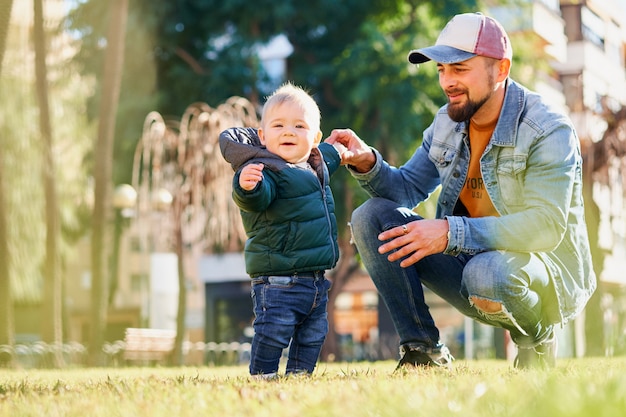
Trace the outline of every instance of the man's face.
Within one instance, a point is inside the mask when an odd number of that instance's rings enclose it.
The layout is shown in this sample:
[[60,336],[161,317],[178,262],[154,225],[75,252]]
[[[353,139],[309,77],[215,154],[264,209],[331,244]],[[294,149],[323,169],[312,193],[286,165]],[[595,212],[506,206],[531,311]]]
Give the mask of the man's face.
[[448,99],[448,115],[454,121],[459,122],[468,121],[493,97],[496,87],[494,70],[498,67],[489,62],[484,61],[484,58],[478,57],[473,58],[459,63],[451,64],[437,64],[439,75],[439,82]]
[[314,127],[310,117],[302,107],[292,102],[287,101],[276,105],[269,109],[265,116],[265,120],[263,125],[259,130],[259,137],[262,144],[266,146],[267,150],[281,157],[286,161],[292,163],[306,162],[310,154],[311,149],[321,140],[322,132]]

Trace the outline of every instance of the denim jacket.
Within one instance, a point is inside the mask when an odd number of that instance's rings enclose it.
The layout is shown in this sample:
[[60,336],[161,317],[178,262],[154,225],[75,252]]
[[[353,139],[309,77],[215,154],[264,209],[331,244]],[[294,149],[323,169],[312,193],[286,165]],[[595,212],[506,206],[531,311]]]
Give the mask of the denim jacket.
[[469,161],[468,125],[455,122],[447,116],[447,105],[441,108],[430,126],[425,130],[422,144],[405,164],[398,168],[390,166],[375,149],[377,163],[368,173],[351,173],[370,195],[389,199],[407,207],[414,207],[428,197],[438,186],[442,186],[437,207],[437,218],[447,218],[449,225],[449,241],[444,253],[455,255],[463,253],[472,255],[483,251],[500,250],[536,253],[544,262],[555,285],[559,308],[553,321],[565,323],[581,311],[596,287],[596,278],[593,270],[585,221],[582,191],[582,160],[579,140],[569,118],[549,108],[539,95],[526,89],[509,79],[504,102],[497,125],[480,161],[484,187],[500,216],[492,217],[471,218],[456,214],[454,209],[465,182]]

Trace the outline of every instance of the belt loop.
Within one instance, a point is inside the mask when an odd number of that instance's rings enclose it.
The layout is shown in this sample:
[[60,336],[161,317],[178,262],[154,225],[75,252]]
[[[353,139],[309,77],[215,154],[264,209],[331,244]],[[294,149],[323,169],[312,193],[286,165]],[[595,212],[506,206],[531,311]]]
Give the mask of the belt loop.
[[264,276],[258,276],[254,278],[252,278],[252,285],[255,285],[265,283],[267,282],[267,278]]

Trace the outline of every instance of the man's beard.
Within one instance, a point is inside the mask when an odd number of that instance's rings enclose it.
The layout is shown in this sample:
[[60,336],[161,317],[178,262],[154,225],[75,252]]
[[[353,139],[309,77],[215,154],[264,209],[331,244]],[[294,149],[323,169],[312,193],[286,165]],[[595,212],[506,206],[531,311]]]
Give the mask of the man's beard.
[[448,115],[453,121],[458,122],[462,122],[470,120],[471,118],[491,96],[489,93],[477,101],[474,101],[468,98],[468,102],[464,105],[456,104],[449,104],[447,109]]
[[453,94],[464,93],[468,96],[468,101],[465,105],[455,104],[452,105],[448,104],[448,114],[451,119],[456,122],[462,122],[470,120],[474,115],[482,106],[487,101],[491,98],[495,89],[495,80],[491,73],[489,73],[487,82],[489,87],[488,91],[492,91],[474,102],[469,96],[467,91],[459,90],[447,92],[448,94],[452,93]]

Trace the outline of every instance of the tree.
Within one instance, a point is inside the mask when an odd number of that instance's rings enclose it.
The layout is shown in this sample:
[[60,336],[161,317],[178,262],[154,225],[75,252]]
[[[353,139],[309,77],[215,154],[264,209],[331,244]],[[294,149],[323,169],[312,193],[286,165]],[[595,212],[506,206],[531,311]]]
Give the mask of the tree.
[[[146,250],[150,237],[154,242],[154,251],[174,250],[177,258],[178,290],[177,330],[171,364],[183,365],[182,347],[186,332],[187,286],[187,259],[189,253],[200,253],[208,248],[212,251],[232,251],[239,250],[246,238],[240,218],[239,210],[231,198],[232,169],[220,154],[218,136],[225,126],[247,126],[256,127],[258,123],[255,110],[250,102],[240,97],[233,97],[215,109],[204,103],[192,103],[186,110],[180,120],[165,120],[156,112],[152,112],[145,118],[143,134],[136,150],[132,185],[138,192],[137,205],[141,247]],[[159,244],[158,239],[149,231],[152,197],[164,189],[171,198],[171,204],[159,209],[167,209],[170,219],[165,225],[172,227],[162,231],[168,243],[165,247]],[[220,217],[212,214],[220,212]]]
[[[157,19],[157,12],[170,2],[150,2],[140,9],[143,0],[129,2],[125,38],[123,66],[118,104],[115,116],[113,155],[115,162],[112,178],[115,184],[130,183],[134,150],[142,132],[142,120],[153,110],[159,111],[158,100],[167,100],[167,92],[156,90],[156,68],[153,56],[159,49],[154,40],[154,33],[161,23]],[[77,51],[72,61],[80,67],[81,74],[86,77],[94,77],[97,81],[92,94],[86,97],[86,114],[89,120],[98,121],[100,105],[103,94],[107,93],[103,86],[105,62],[106,47],[104,39],[108,39],[107,26],[114,9],[109,2],[91,0],[82,2],[76,2],[76,7],[69,11],[63,24],[63,29],[71,31],[77,38]],[[85,162],[93,165],[95,154]],[[175,89],[175,85],[171,85],[163,90]],[[176,115],[181,116],[184,107]]]
[[[392,159],[395,148],[411,153],[421,132],[444,99],[436,82],[436,72],[429,65],[417,70],[406,62],[407,51],[420,44],[432,41],[451,14],[475,8],[476,3],[450,0],[440,2],[364,0],[329,2],[272,1],[220,0],[165,2],[138,0],[130,3],[127,50],[123,78],[123,88],[117,120],[115,153],[118,169],[114,174],[115,179],[129,181],[134,145],[141,134],[141,124],[137,122],[154,110],[168,118],[180,116],[191,102],[203,102],[216,106],[232,96],[243,96],[258,105],[276,86],[264,71],[257,53],[260,46],[279,34],[285,34],[295,49],[288,61],[288,77],[313,92],[322,109],[324,130],[349,125],[360,131],[371,132],[372,145],[381,145]],[[87,1],[79,4],[69,15],[65,26],[80,36],[81,48],[76,57],[87,73],[102,75],[104,23],[107,11],[103,2]],[[91,102],[98,103],[102,89],[100,84]],[[93,105],[90,114],[95,117],[97,106]],[[238,12],[245,5],[246,13]]]
[[[289,58],[287,78],[306,87],[312,92],[322,111],[323,129],[327,132],[334,127],[349,126],[359,133],[370,144],[377,147],[392,163],[404,159],[414,151],[425,128],[444,98],[439,88],[434,67],[426,66],[417,70],[406,62],[406,53],[417,45],[432,42],[445,22],[453,14],[468,10],[476,5],[471,2],[384,2],[375,1],[346,1],[325,8],[318,3],[284,2],[272,9],[262,2],[248,3],[249,13],[241,14],[233,13],[236,2],[207,2],[206,7],[211,9],[210,19],[229,35],[229,44],[212,45],[210,56],[215,56],[215,62],[201,60],[207,74],[217,71],[217,64],[238,56],[239,63],[231,64],[231,68],[249,68],[247,83],[252,86],[248,95],[251,99],[269,93],[258,89],[263,86],[260,66],[254,54],[255,46],[280,33],[285,34],[295,51]],[[342,252],[339,264],[332,274],[333,286],[329,302],[329,315],[332,329],[332,312],[335,298],[358,264],[355,260],[355,248],[349,244],[349,231],[347,227],[352,209],[363,201],[365,195],[344,172],[333,179],[333,191],[338,201],[337,208]],[[337,352],[335,335],[331,330],[322,356]]]
[[[4,197],[6,189],[4,174],[4,166],[2,158],[0,158],[0,345],[5,344],[13,344],[14,332],[12,313],[13,305],[11,293],[11,284],[9,263],[10,257],[8,243],[6,202]],[[12,0],[9,0],[0,2],[0,76],[2,73],[2,66],[6,45],[6,41],[12,6]],[[0,362],[10,359],[8,358],[0,358]]]
[[[8,287],[0,290],[0,310],[9,312],[8,322],[0,324],[0,333],[11,332],[11,341],[16,342],[14,332],[40,335],[43,329],[40,323],[46,319],[52,319],[52,314],[46,314],[44,320],[32,320],[30,314],[39,312],[45,294],[51,294],[42,287],[49,270],[45,263],[46,232],[44,178],[42,158],[43,143],[40,125],[37,121],[40,110],[37,104],[35,61],[24,57],[35,57],[33,20],[17,19],[5,22],[11,12],[5,10],[9,3],[2,0],[0,31],[3,35],[3,68],[0,86],[2,97],[0,104],[0,159],[2,183],[0,218],[6,222],[0,245],[7,249],[6,258],[0,259],[0,268],[8,272],[0,274]],[[82,209],[86,194],[87,179],[80,165],[87,151],[87,138],[89,127],[82,118],[83,108],[80,99],[90,90],[87,80],[76,77],[75,65],[58,52],[62,47],[65,52],[70,43],[67,34],[48,31],[47,77],[50,124],[57,127],[53,155],[63,155],[63,164],[54,168],[54,178],[48,178],[57,184],[58,196],[57,255],[61,269],[72,253],[71,242],[84,233],[84,223],[77,214]],[[24,2],[13,5],[14,12],[31,10],[26,16],[33,17],[33,7]],[[45,18],[48,25],[54,22],[51,14]],[[52,324],[43,326],[52,330]]]
[[[584,159],[583,172],[585,208],[593,266],[598,279],[598,288],[590,299],[586,308],[585,326],[586,344],[585,355],[590,356],[603,356],[611,346],[608,346],[604,326],[598,324],[604,322],[602,300],[607,290],[600,281],[600,277],[604,268],[605,250],[601,245],[599,234],[601,215],[601,210],[593,198],[593,184],[597,183],[612,189],[612,195],[619,196],[623,199],[626,195],[626,107],[622,106],[618,109],[611,108],[606,97],[601,100],[602,110],[601,115],[606,122],[607,126],[600,141],[594,142],[589,139],[582,141],[582,154]],[[611,168],[616,171],[612,174],[620,176],[621,180],[612,180],[609,172]]]
[[109,3],[111,10],[107,40],[106,58],[104,62],[103,93],[100,105],[98,134],[95,149],[95,163],[94,170],[95,188],[93,220],[93,229],[91,253],[92,265],[92,299],[90,349],[90,361],[92,365],[99,365],[101,361],[104,332],[107,320],[108,280],[108,272],[107,265],[109,257],[108,234],[107,224],[110,219],[111,208],[113,151],[115,120],[119,97],[124,54],[124,39],[127,20],[128,0],[116,0]]
[[[150,81],[154,73],[157,93],[153,107],[145,109],[143,115],[155,110],[164,115],[181,115],[189,104],[195,102],[220,103],[232,96],[244,96],[258,106],[276,85],[264,71],[257,54],[260,46],[279,34],[286,35],[295,50],[288,60],[288,78],[312,92],[322,111],[323,130],[328,133],[333,127],[351,126],[369,143],[379,148],[391,162],[399,161],[410,155],[419,143],[420,134],[444,99],[438,86],[434,66],[412,67],[406,61],[406,53],[415,46],[432,42],[445,22],[454,14],[476,8],[476,3],[456,0],[438,1],[422,1],[348,0],[340,2],[315,2],[256,0],[155,2],[139,0],[129,4],[129,38],[127,53],[135,59],[125,61],[124,91],[120,97],[120,108],[146,106],[149,100],[135,101],[137,97],[146,97],[147,86],[140,76],[147,67]],[[82,48],[77,57],[87,72],[98,73],[103,56],[99,45],[104,34],[102,2],[88,1],[79,5],[69,17],[67,25],[81,35]],[[338,266],[337,271],[348,273],[355,265],[346,225],[352,211],[365,197],[344,172],[332,179],[336,196],[346,196],[346,200],[336,199],[342,246],[347,253],[342,258],[352,267]],[[137,117],[128,117],[119,112],[117,135],[127,140],[139,137],[141,126]],[[115,177],[122,178],[130,173],[130,157],[120,157]],[[339,292],[346,277],[334,274],[334,289],[332,297]],[[126,141],[116,143],[116,159],[130,146]],[[99,88],[97,97],[107,90]],[[239,12],[244,5],[246,13]]]
[[[43,184],[45,192],[46,246],[45,274],[42,309],[42,339],[46,342],[63,343],[62,323],[62,283],[60,271],[59,241],[60,235],[60,224],[55,175],[55,163],[53,155],[53,136],[50,118],[47,69],[46,62],[46,38],[44,30],[44,21],[42,0],[34,0],[34,32],[35,54],[36,87],[39,106],[39,122],[41,137],[43,141],[43,164]],[[55,350],[55,361],[57,365],[61,365],[63,360],[59,350]]]

